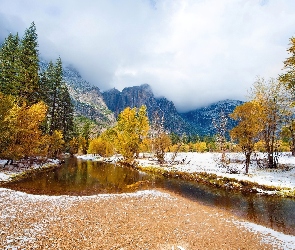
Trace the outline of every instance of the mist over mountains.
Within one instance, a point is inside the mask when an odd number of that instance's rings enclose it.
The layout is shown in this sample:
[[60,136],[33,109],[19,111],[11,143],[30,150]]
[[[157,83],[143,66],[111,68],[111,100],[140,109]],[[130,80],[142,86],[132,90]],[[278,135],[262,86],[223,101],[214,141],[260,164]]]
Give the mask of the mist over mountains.
[[[156,98],[151,88],[147,83],[139,86],[127,87],[120,91],[114,88],[102,93],[99,88],[92,85],[88,82],[84,80],[77,70],[72,66],[65,66],[63,69],[63,76],[69,90],[75,109],[75,115],[86,117],[94,121],[98,126],[100,131],[115,124],[118,114],[128,106],[132,108],[146,105],[149,118],[152,122],[156,113],[163,119],[165,128],[167,132],[174,133],[180,135],[194,135],[198,134],[199,136],[212,135],[216,133],[215,129],[212,125],[213,119],[218,120],[221,112],[224,112],[226,115],[231,114],[235,107],[244,102],[237,100],[223,100],[205,107],[200,108],[184,113],[179,113],[176,108],[173,102],[164,97]],[[43,71],[49,63],[41,59],[40,67]],[[228,127],[230,130],[235,124],[235,122],[229,118]]]

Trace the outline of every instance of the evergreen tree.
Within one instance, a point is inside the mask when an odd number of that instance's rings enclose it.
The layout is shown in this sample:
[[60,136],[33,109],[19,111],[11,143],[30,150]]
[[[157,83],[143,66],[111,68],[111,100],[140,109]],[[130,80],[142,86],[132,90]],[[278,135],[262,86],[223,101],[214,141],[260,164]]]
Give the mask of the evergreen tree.
[[40,79],[40,83],[42,90],[41,94],[44,101],[48,106],[48,110],[46,122],[44,127],[44,131],[50,135],[56,130],[62,131],[65,142],[69,142],[72,136],[73,126],[73,106],[67,87],[63,81],[62,70],[62,62],[59,57],[55,65],[51,62],[50,62],[46,71],[42,73]]
[[20,43],[18,35],[14,36],[11,33],[5,40],[1,48],[0,53],[0,92],[6,95],[18,95],[17,91],[20,87],[19,78],[20,69],[19,52],[19,43]]
[[40,100],[39,73],[39,61],[38,54],[39,56],[37,37],[36,29],[34,21],[29,28],[25,32],[24,36],[21,41],[20,46],[20,52],[19,57],[20,63],[19,84],[20,84],[17,95],[31,104],[38,102]]
[[73,135],[74,125],[73,119],[74,113],[74,109],[70,95],[67,88],[65,84],[64,83],[61,87],[60,98],[59,97],[60,102],[59,117],[59,121],[61,130],[64,136],[64,141],[69,142],[70,141]]
[[284,72],[279,78],[280,82],[284,83],[294,96],[295,96],[295,37],[291,37],[290,40],[290,46],[287,50],[289,56],[284,62]]

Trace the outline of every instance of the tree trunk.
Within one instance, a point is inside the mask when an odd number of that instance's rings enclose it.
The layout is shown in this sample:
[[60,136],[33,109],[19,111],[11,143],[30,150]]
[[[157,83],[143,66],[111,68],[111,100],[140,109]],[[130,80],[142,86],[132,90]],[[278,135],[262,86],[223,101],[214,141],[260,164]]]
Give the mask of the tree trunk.
[[295,134],[293,133],[292,132],[294,131],[291,131],[292,136],[291,138],[291,142],[290,149],[291,147],[292,156],[295,156]]
[[245,154],[246,156],[246,174],[248,174],[250,162],[250,159],[251,153],[247,153]]

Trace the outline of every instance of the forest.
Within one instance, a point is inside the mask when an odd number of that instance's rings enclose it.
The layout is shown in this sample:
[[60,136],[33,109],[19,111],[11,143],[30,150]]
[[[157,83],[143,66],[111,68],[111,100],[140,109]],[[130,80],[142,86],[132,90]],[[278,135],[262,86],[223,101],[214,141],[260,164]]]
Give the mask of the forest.
[[105,157],[120,153],[128,163],[132,163],[140,152],[150,152],[154,154],[160,163],[164,163],[164,153],[169,152],[243,152],[246,160],[246,172],[248,172],[251,154],[256,151],[267,152],[267,163],[269,168],[277,168],[278,152],[289,151],[295,156],[295,118],[294,114],[295,82],[295,38],[290,38],[289,56],[283,63],[283,72],[276,78],[266,79],[258,77],[249,91],[249,100],[236,108],[230,117],[238,122],[237,126],[228,132],[227,123],[228,118],[221,112],[218,120],[214,121],[212,125],[216,128],[216,135],[201,138],[197,135],[177,135],[164,130],[163,118],[155,114],[152,124],[149,120],[145,106],[134,108],[128,107],[120,113],[114,127],[108,128],[94,137],[90,137],[91,123],[79,124],[79,119],[75,119],[74,108],[66,83],[63,79],[62,62],[60,57],[54,62],[50,62],[46,70],[41,71],[39,65],[38,37],[34,21],[21,38],[17,35],[9,34],[2,45],[0,51],[0,158],[12,161],[32,157],[54,158],[59,156],[63,153],[76,154],[98,154]]

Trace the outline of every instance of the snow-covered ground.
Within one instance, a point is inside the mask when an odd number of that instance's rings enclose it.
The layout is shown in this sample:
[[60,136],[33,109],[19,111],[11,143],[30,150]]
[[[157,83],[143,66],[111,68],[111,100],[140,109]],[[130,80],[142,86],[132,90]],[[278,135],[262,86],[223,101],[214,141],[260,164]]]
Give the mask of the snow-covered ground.
[[[241,153],[226,153],[226,164],[221,165],[221,153],[204,153],[191,152],[187,153],[178,153],[172,162],[173,153],[166,153],[165,158],[166,164],[160,166],[155,158],[150,154],[140,154],[138,161],[139,166],[144,167],[159,167],[165,170],[172,171],[178,171],[190,173],[206,173],[215,174],[218,176],[236,179],[238,181],[242,181],[242,180],[258,184],[258,185],[274,187],[280,190],[295,190],[295,158],[289,153],[280,153],[278,158],[279,166],[277,169],[271,169],[265,168],[266,158],[266,154],[262,153],[257,153],[252,155],[251,162],[248,175],[245,172],[245,166],[244,162],[245,156]],[[89,160],[103,160],[102,157],[91,155],[78,156],[80,159]],[[114,163],[123,158],[117,155],[106,159],[106,161]],[[267,192],[257,189],[257,191],[272,194],[276,192],[271,191]]]
[[[244,157],[242,154],[236,153],[229,153],[226,155],[227,159],[227,166],[221,166],[220,161],[221,157],[221,153],[179,153],[172,163],[172,153],[167,153],[164,159],[168,162],[168,166],[162,166],[160,167],[172,171],[181,171],[190,173],[197,172],[203,172],[215,174],[219,176],[229,177],[234,179],[251,181],[263,185],[275,186],[279,188],[288,188],[295,189],[295,157],[293,157],[288,153],[281,154],[279,161],[279,168],[275,170],[266,169],[260,166],[259,162],[266,156],[261,153],[252,158],[252,162],[249,169],[249,174],[245,174],[244,163],[243,164]],[[279,242],[279,248],[288,249],[294,249],[295,240],[295,236],[291,236],[280,233],[268,228],[251,223],[245,222],[235,222],[238,224],[248,230],[258,232],[264,234],[264,238],[266,242]],[[72,197],[66,196],[56,197],[30,195],[10,190],[0,188],[0,192],[11,192],[11,195],[18,199],[18,197],[27,196],[31,199],[50,199],[58,201],[64,199],[70,200],[106,198],[110,198],[114,196],[113,194],[109,194],[86,197]],[[144,158],[142,154],[138,160],[139,166],[152,166],[159,167],[155,159],[150,155],[145,154]],[[1,172],[4,164],[6,161],[0,159],[0,181],[4,181],[9,179],[13,172],[6,171]],[[157,191],[140,191],[133,194],[120,194],[123,195],[127,195],[131,197],[135,195],[152,195],[150,196],[166,195]],[[105,160],[100,157],[92,155],[79,156],[79,158],[87,160]],[[107,161],[112,162],[117,161],[122,158],[118,155],[113,157],[108,158]],[[240,173],[230,174],[228,170],[234,170]],[[41,166],[36,166],[33,168],[37,168]]]
[[[150,190],[138,191],[134,193],[114,194],[101,194],[89,196],[58,196],[36,195],[28,194],[21,192],[3,188],[0,188],[0,199],[7,199],[11,201],[7,209],[4,206],[0,213],[0,219],[15,218],[15,214],[18,209],[26,211],[25,218],[28,217],[32,214],[37,213],[39,207],[29,206],[32,204],[42,202],[53,209],[58,206],[60,210],[65,210],[78,203],[78,202],[85,201],[108,199],[112,199],[116,197],[126,197],[132,199],[138,197],[147,197],[151,200],[160,197],[171,200],[174,200],[175,198],[166,193],[155,190]],[[263,226],[252,223],[231,218],[221,217],[220,220],[228,220],[232,222],[243,229],[256,233],[262,234],[262,241],[269,244],[273,245],[274,249],[294,249],[295,240],[295,236],[284,234]],[[13,244],[20,239],[25,247],[26,242],[31,243],[36,241],[37,235],[45,235],[48,229],[48,225],[50,221],[62,220],[54,214],[55,217],[49,217],[52,215],[48,214],[48,218],[44,218],[41,222],[29,225],[31,227],[21,232],[15,232],[12,236],[8,235],[0,229],[0,235],[7,238],[7,249],[18,249],[17,247],[13,247]],[[20,234],[18,238],[14,238],[16,233]],[[12,209],[13,205],[18,208]]]
[[[295,189],[295,158],[289,153],[282,153],[278,159],[279,163],[279,169],[268,169],[262,166],[261,162],[265,159],[266,155],[261,153],[253,155],[248,175],[245,173],[244,155],[240,153],[226,153],[226,163],[224,167],[221,163],[221,153],[199,153],[191,152],[189,153],[178,153],[173,162],[171,162],[173,154],[168,152],[165,156],[165,159],[169,164],[163,168],[170,171],[179,171],[191,173],[199,173],[203,172],[210,173],[223,177],[233,178],[237,180],[244,180],[267,186],[273,186],[282,189]],[[140,166],[152,166],[157,164],[155,160],[142,158],[138,160]]]
[[41,164],[36,162],[31,164],[25,163],[26,162],[18,163],[18,166],[13,166],[7,165],[9,166],[4,166],[7,161],[7,160],[0,159],[0,182],[4,182],[8,181],[15,175],[20,174],[28,170],[44,168],[48,168],[49,167],[54,166],[60,163],[61,162],[57,159],[48,159],[45,163]]

